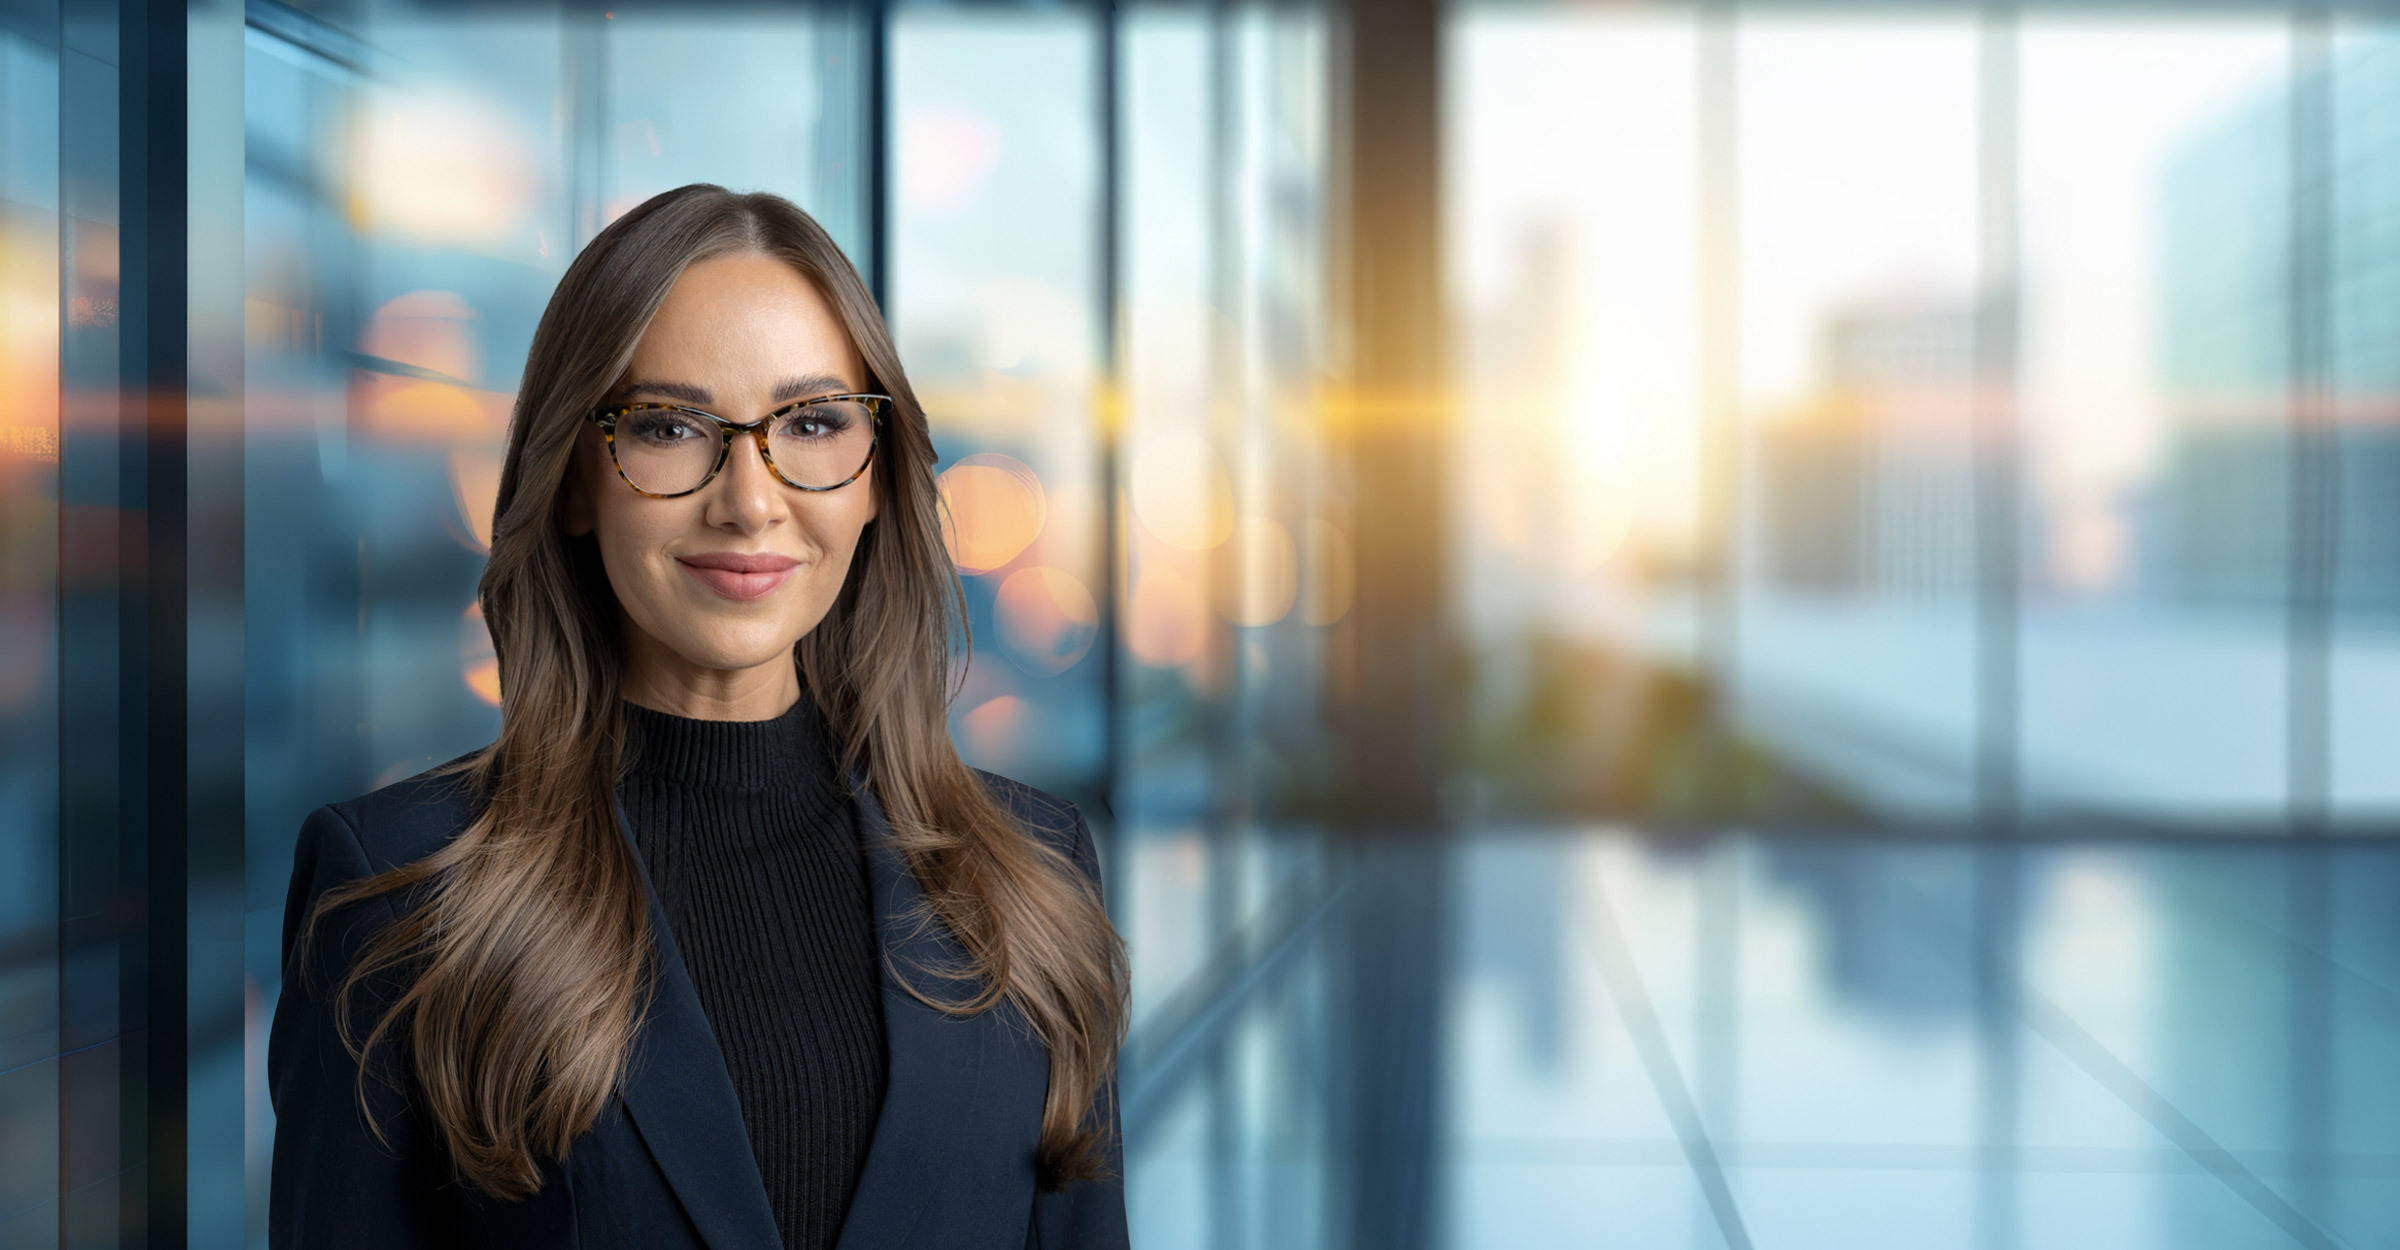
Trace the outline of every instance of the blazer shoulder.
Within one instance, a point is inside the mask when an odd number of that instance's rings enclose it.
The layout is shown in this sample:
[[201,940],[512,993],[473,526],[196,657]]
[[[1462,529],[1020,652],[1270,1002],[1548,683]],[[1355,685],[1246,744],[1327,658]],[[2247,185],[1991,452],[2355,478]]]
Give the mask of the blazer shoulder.
[[974,770],[989,792],[1021,825],[1079,866],[1095,883],[1099,877],[1096,851],[1088,825],[1078,805],[1017,780],[978,768]]
[[412,862],[434,852],[466,828],[482,806],[467,772],[451,770],[480,754],[484,747],[450,761],[342,803],[327,805],[354,834],[369,864],[376,872]]

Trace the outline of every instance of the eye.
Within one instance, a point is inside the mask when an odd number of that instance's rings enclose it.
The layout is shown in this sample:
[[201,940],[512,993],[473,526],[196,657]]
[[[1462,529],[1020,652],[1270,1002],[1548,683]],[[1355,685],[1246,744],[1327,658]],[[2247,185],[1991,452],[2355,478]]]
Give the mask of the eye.
[[705,433],[697,419],[681,413],[655,410],[639,410],[619,420],[620,434],[655,446],[666,446],[703,437]]
[[800,408],[778,420],[772,430],[774,438],[807,442],[824,441],[836,438],[851,427],[852,419],[838,404],[816,404]]

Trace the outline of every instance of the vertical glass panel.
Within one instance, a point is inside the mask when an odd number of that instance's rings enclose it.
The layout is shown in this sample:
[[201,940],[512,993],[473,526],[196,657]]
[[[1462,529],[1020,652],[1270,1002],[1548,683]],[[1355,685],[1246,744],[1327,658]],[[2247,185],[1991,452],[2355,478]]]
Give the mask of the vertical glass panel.
[[1740,433],[1735,673],[1726,673],[1743,733],[1839,808],[1956,816],[1971,803],[1976,743],[1974,400],[1978,306],[1977,27],[1966,17],[1861,19],[1745,17],[1739,29],[1736,101]]
[[248,69],[247,321],[250,434],[247,587],[252,904],[278,902],[292,836],[308,808],[390,783],[487,742],[497,727],[497,681],[473,603],[497,482],[499,452],[532,324],[572,251],[557,111],[564,49],[555,21],[478,21],[473,32],[399,13],[361,27],[363,68],[252,28]]
[[1453,20],[1445,228],[1461,400],[1453,458],[1457,622],[1474,663],[1462,798],[1469,811],[1560,812],[1671,805],[1678,799],[1658,749],[1674,742],[1675,699],[1698,682],[1697,585],[1702,543],[1698,333],[1698,29],[1688,15],[1468,11]]
[[2281,821],[2287,785],[2287,687],[2289,216],[2288,32],[2280,20],[2112,23],[2046,18],[2026,21],[2021,54],[2023,555],[2022,750],[2027,804],[2184,819]]
[[1137,1019],[1160,1006],[1219,949],[1269,920],[1314,858],[1304,824],[1328,744],[1320,708],[1330,639],[1349,612],[1349,538],[1321,448],[1316,389],[1324,354],[1326,84],[1322,19],[1306,13],[1219,13],[1162,8],[1131,12],[1121,28],[1120,69],[1123,416],[1118,445],[1125,559],[1122,811]]
[[[1221,17],[1214,57],[1223,110],[1213,124],[1223,139],[1212,186],[1219,188],[1219,225],[1212,248],[1218,291],[1210,300],[1221,335],[1211,418],[1230,482],[1231,528],[1213,558],[1211,609],[1227,631],[1225,731],[1214,749],[1221,766],[1225,844],[1215,886],[1218,923],[1226,932],[1253,925],[1317,858],[1308,820],[1332,766],[1324,705],[1329,656],[1349,617],[1353,555],[1344,484],[1333,478],[1314,395],[1326,368],[1326,71],[1322,17],[1260,9]],[[1144,559],[1163,554],[1146,519],[1140,526]]]
[[59,641],[60,369],[60,68],[55,26],[44,43],[17,26],[0,25],[0,641],[0,902],[0,1244],[57,1244],[61,1219],[59,1205],[61,1113]]
[[954,736],[968,761],[1069,797],[1088,797],[1098,789],[1107,729],[1098,596],[1105,592],[1096,428],[1098,173],[1095,28],[1088,13],[992,14],[910,9],[891,18],[892,279],[887,313],[913,385],[929,416],[954,530],[954,559],[966,582],[976,654],[952,710]]
[[2400,811],[2400,628],[2400,381],[2400,23],[2362,17],[2338,25],[2330,65],[2330,216],[2325,383],[2337,461],[2332,488],[2334,521],[2331,776],[2336,815],[2347,822],[2391,825]]
[[[1123,597],[1124,693],[1123,870],[1137,1022],[1168,1001],[1170,991],[1200,970],[1211,950],[1209,823],[1221,795],[1218,753],[1224,647],[1208,604],[1210,540],[1230,526],[1231,486],[1210,428],[1213,353],[1224,338],[1214,311],[1215,230],[1223,200],[1212,157],[1211,26],[1205,11],[1151,7],[1128,14],[1120,35],[1121,204],[1125,420],[1120,439],[1127,587]],[[1173,1139],[1172,1117],[1163,1117],[1160,1148]]]

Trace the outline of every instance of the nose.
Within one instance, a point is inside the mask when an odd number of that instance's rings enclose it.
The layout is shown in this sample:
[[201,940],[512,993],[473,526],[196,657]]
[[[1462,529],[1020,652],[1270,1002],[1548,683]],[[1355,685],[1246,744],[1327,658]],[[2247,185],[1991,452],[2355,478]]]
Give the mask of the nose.
[[782,505],[781,493],[785,488],[766,462],[756,435],[744,432],[735,436],[725,465],[711,485],[707,519],[709,524],[747,534],[755,533],[775,523]]

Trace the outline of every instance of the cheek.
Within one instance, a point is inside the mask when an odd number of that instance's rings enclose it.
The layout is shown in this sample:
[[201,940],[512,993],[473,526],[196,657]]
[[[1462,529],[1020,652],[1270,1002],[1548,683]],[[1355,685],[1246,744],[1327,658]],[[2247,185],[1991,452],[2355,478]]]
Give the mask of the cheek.
[[674,588],[662,585],[663,577],[655,553],[683,524],[681,501],[651,500],[638,495],[619,481],[604,459],[600,467],[607,476],[594,484],[594,515],[598,544],[608,576],[620,602],[637,620],[656,615],[643,609]]
[[[824,554],[824,565],[818,572],[804,611],[819,615],[838,594],[843,583],[851,576],[861,536],[878,510],[872,496],[862,491],[857,497],[818,501],[824,505],[804,513],[801,519],[810,546]],[[864,479],[855,485],[868,485]]]
[[867,488],[840,500],[839,508],[828,511],[819,536],[821,541],[829,546],[837,544],[843,552],[853,552],[866,527],[880,512],[872,478],[863,478],[853,486]]

